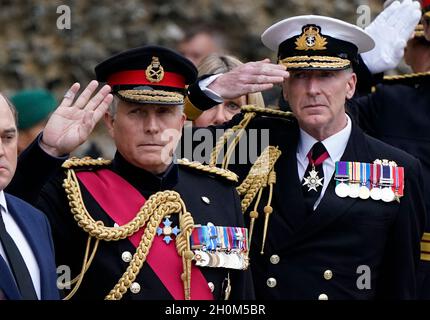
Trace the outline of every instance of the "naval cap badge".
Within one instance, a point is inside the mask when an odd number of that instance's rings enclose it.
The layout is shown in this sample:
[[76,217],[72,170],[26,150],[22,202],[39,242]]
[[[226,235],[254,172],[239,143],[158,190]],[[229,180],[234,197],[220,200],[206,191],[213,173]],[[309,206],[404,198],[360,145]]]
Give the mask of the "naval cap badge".
[[320,35],[320,27],[313,25],[305,25],[302,30],[302,34],[297,38],[295,43],[296,45],[296,50],[302,50],[306,51],[311,50],[325,50],[327,43],[327,39]]

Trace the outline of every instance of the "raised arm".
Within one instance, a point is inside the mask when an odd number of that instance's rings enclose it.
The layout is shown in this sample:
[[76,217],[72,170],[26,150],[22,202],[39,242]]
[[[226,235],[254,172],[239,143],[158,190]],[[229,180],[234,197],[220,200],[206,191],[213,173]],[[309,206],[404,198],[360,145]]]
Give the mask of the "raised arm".
[[43,131],[36,139],[21,155],[18,160],[17,170],[13,179],[7,189],[8,192],[17,196],[33,204],[35,204],[42,186],[55,174],[69,154],[87,139],[97,123],[107,110],[112,100],[112,96],[110,87],[106,85],[96,92],[98,85],[98,81],[92,81],[75,100],[80,87],[78,83],[73,84],[69,89],[58,107],[51,116]]

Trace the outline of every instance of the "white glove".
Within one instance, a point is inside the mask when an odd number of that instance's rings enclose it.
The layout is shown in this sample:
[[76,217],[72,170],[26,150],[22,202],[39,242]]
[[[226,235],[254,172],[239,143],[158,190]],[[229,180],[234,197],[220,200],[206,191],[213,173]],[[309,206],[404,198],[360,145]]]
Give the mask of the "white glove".
[[383,10],[365,30],[375,41],[375,48],[369,52],[363,53],[361,55],[367,67],[373,74],[383,72],[395,68],[398,64],[403,56],[406,43],[413,33],[415,28],[421,17],[420,3],[418,1],[404,0],[402,3],[395,1]]

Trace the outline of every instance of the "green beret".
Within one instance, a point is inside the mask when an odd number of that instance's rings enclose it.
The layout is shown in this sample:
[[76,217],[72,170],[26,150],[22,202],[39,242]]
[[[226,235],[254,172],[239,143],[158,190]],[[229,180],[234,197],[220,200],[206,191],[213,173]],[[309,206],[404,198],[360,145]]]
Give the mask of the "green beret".
[[23,130],[30,128],[47,118],[50,113],[56,108],[57,102],[54,96],[49,92],[45,90],[41,89],[36,89],[32,90],[24,90],[19,92],[12,97],[11,100],[16,109],[18,113],[18,129]]

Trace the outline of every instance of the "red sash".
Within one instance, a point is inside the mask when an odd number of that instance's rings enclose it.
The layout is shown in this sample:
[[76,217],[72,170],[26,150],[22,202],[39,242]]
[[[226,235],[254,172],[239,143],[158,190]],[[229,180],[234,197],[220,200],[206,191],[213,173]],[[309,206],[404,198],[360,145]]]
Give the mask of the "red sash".
[[[77,175],[86,188],[101,207],[117,224],[121,226],[131,221],[142,206],[146,200],[134,187],[121,177],[108,169],[102,169],[95,172],[78,172]],[[183,270],[182,258],[177,254],[175,243],[166,244],[160,236],[155,236],[153,243],[146,260],[148,264],[175,300],[184,300],[184,296],[183,283],[180,276]],[[208,283],[198,268],[192,264],[191,283],[191,299],[196,300],[213,300],[213,296],[209,288]],[[136,248],[139,244],[144,230],[144,227],[132,236],[128,238]]]

